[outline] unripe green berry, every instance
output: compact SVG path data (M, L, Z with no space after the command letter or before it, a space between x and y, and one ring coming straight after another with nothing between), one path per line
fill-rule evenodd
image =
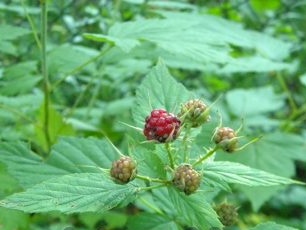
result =
M204 123L208 122L210 119L209 111L207 105L202 101L198 99L193 99L182 105L181 110L179 114L179 116L183 121L183 123L188 125L193 128L201 126Z
M113 162L110 172L111 177L118 183L123 184L125 184L133 180L136 176L137 171L136 166L136 162L131 158L127 156L123 156L118 160Z
M189 195L195 192L199 188L201 180L201 175L197 171L193 169L191 165L187 164L182 164L184 165L181 165L175 170L174 177L172 181L174 186L185 193L187 195Z
M219 218L221 222L224 226L230 226L234 225L237 222L238 218L238 214L237 209L236 207L230 204L226 203L222 203L214 208L219 217Z
M220 127L218 128L217 128L214 134L213 139L216 144L221 147L224 151L229 152L233 152L237 148L238 142L237 136L235 131L231 128L227 127Z

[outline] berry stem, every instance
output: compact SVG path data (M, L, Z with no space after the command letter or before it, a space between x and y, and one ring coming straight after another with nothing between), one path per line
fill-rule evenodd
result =
M165 143L165 147L168 155L170 166L173 170L175 168L174 161L172 153L170 144L169 143Z
M156 189L167 186L167 184L158 184L160 185L156 185L147 187L143 187L138 190L142 191L146 191Z
M184 148L183 152L184 156L183 154L184 158L183 157L184 161L184 162L188 162L190 157L188 149L189 149L188 142L188 137L190 136L191 128L192 127L188 126L186 128L185 134L183 138L183 142Z
M209 150L206 155L205 154L202 158L198 159L195 163L194 162L192 166L194 167L200 164L204 161L210 157L216 152L219 147L219 146L216 145L213 149Z
M146 181L151 182L155 182L164 184L168 184L169 182L165 180L163 180L156 178L151 178L146 176L138 175L137 173L136 178Z

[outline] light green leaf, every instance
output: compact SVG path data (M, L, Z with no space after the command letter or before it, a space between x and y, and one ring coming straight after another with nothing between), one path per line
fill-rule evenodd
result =
M99 34L84 34L84 37L91 40L101 42L109 42L109 43L117 46L122 49L122 51L128 53L135 47L139 45L140 45L140 43L137 39L121 38L116 38L116 37Z
M175 113L180 109L180 105L185 102L189 99L192 98L192 94L181 84L177 82L173 78L169 73L163 61L159 60L158 64L151 71L142 82L136 92L136 105L132 109L133 117L138 127L143 127L145 119L150 113L154 109L165 109L170 112Z
M301 76L300 75L300 80L303 85L306 86L306 73L304 74Z
M253 72L268 72L270 71L290 69L294 68L294 65L291 63L289 64L272 60L259 56L254 56L250 57L240 57L230 61L221 68L216 70L217 73L221 74L234 73L238 72L242 73ZM272 54L269 55L272 56Z
M203 170L204 176L208 177L212 180L220 181L224 181L228 183L234 183L241 184L249 186L270 186L295 183L293 180L275 175L256 169L237 163L224 161L217 161L213 162L209 162L203 165Z
M103 173L77 173L55 178L45 181L30 188L23 192L14 194L1 201L0 202L0 206L21 210L27 212L46 212L56 210L66 213L91 212L101 212L106 211L115 207L126 200L132 199L138 190L135 185L130 184L122 186L114 183L109 176Z
M144 148L137 148L133 154L139 164L138 167L138 171L141 175L145 175L154 178L166 179L166 173L165 166L161 159L159 157L155 152L148 150Z
M173 187L168 188L169 194L170 199L178 213L178 219L184 222L188 225L194 226L202 230L210 229L212 227L216 227L220 228L223 226L219 220L217 215L211 205L205 201L205 193L201 193L199 192L189 196L187 196L183 193L176 191Z
M32 92L37 83L41 80L41 76L39 76L35 75L37 71L37 61L27 61L25 62L21 62L17 64L11 66L4 69L3 78L1 82L0 83L1 88L0 91L1 94L10 96L15 95L21 94L29 92Z
M43 159L36 154L30 150L30 146L24 143L20 142L6 142L0 143L0 161L6 164L8 173L18 180L20 185L23 187L30 187L35 184L39 183L44 180L51 178L57 175L64 175L65 171L43 163Z
M26 214L20 211L16 210L9 209L0 207L0 224L1 230L23 229L29 229L30 218L29 215Z
M239 190L242 191L245 196L250 200L252 207L252 209L256 212L258 212L262 205L266 202L270 200L274 195L278 194L283 190L285 189L285 186L281 186L263 187L261 186L253 187L238 185L234 186Z
M71 125L66 122L65 121L61 115L51 106L49 106L48 111L49 116L48 125L48 129L50 141L50 144L53 145L57 141L60 136L70 135L74 135L74 131ZM38 121L35 128L36 128L36 139L41 147L47 152L48 150L48 143L46 137L44 128L45 122L45 109L44 102L41 106L39 113Z
M19 37L30 33L30 31L26 29L21 27L17 27L5 24L1 25L0 26L0 32L1 36L0 37L0 41L5 40L13 40Z
M298 229L291 227L283 225L278 224L273 222L265 222L267 223L262 223L253 228L249 229L252 230L298 230Z
M145 230L143 229L150 230L166 230L164 229L171 230L178 230L180 229L175 222L175 221L166 216L167 215L163 216L153 213L142 213L135 216L130 217L127 225L129 230Z
M285 105L284 103L283 96L277 95L273 92L273 88L270 86L265 87L246 90L242 89L237 89L229 91L226 95L226 100L232 113L239 117L251 116L259 114L264 113L275 111L281 108Z
M119 158L118 154L114 148L108 141L104 140L100 140L93 138L84 138L66 137L61 139L52 149L50 158L47 160L47 164L49 164L53 166L71 173L80 172L98 172L101 170L98 168L110 168L113 161Z
M257 72L288 69L292 68L292 65L281 61L289 56L292 43L287 43L258 32L244 30L241 25L230 21L209 15L158 11L164 18L162 19L140 19L133 21L114 24L110 29L108 35L96 34L85 34L84 36L89 39L101 42L108 42L115 45L124 51L132 53L132 49L150 43L156 45L150 47L146 54L147 55L157 51L158 56L162 57L168 63L177 64L176 57L181 57L186 62L180 68L191 68L187 63L191 62L194 67L212 71L232 73L233 72ZM254 51L254 57L249 58L239 57L237 60L231 53L233 47L239 47ZM220 68L225 65L223 69Z
M281 176L286 177L292 177L295 173L295 167L294 160L305 160L305 141L301 137L291 134L275 132L277 133L266 134L261 140L234 154L229 154L221 152L216 155L217 160L237 162L245 165ZM275 193L280 189L279 187L271 188L250 188L243 186L238 187L243 190L251 201L254 209L256 210Z
M11 42L5 41L1 41L0 44L0 51L3 53L14 55L17 55L17 49Z
M16 178L19 182L21 186L27 188L46 180L68 174L86 172L100 172L100 168L110 168L112 161L118 158L118 154L107 140L99 140L92 138L87 139L81 138L67 137L65 138L61 138L57 144L53 148L50 156L46 161L31 151L29 146L24 143L17 142L0 143L0 161L6 164L9 174Z
M53 79L58 77L57 74L67 74L74 71L76 69L91 59L99 54L96 50L87 48L85 47L72 45L68 44L64 44L52 50L48 53L48 61L49 59L48 66L49 72L52 73L51 78ZM94 64L91 64L85 67L86 70L93 71L94 69Z

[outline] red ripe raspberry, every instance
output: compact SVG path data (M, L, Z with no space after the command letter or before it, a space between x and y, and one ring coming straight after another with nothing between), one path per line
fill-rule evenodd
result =
M143 132L147 139L148 140L155 140L161 143L173 141L174 140L178 137L180 129L181 121L174 115L162 109L156 109L151 112L150 116L146 117L144 130Z

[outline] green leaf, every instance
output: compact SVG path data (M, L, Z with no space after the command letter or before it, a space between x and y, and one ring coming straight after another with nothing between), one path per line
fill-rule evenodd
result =
M110 168L113 161L118 158L118 154L107 140L99 140L92 138L87 139L70 137L60 138L58 143L53 148L49 157L46 161L31 151L29 146L21 142L17 142L0 143L0 161L6 164L9 174L16 178L22 187L27 188L46 180L68 174L86 172L100 172L100 168Z
M304 75L300 76L300 78L299 78L301 83L305 86L306 86L306 74L302 74Z
M133 154L138 162L139 162L138 167L138 172L142 175L148 176L154 178L166 179L166 173L165 166L161 159L159 157L155 152L148 150L144 148L137 148Z
M265 222L267 223L262 223L253 228L249 229L252 230L298 230L298 229L291 227L283 225L278 224L273 222Z
M98 55L99 54L96 50L87 48L85 47L72 45L68 44L65 44L58 47L57 47L48 53L48 61L49 59L48 66L49 72L52 73L51 77L52 79L56 78L57 80L58 76L58 74L67 74L72 72L78 68L83 64L87 62L92 58ZM92 71L94 70L94 66L95 65L91 64L85 67L86 70Z
M222 161L216 161L214 162L209 162L204 164L203 168L204 178L207 177L218 182L219 181L223 182L224 181L228 183L234 183L241 184L249 186L270 186L295 183L293 180L268 173L257 169L251 168L242 164L232 162Z
M43 163L43 159L30 150L30 146L24 143L20 142L10 142L6 143L0 143L0 161L6 164L8 173L18 180L20 185L23 187L30 187L35 184L39 183L44 180L54 177L56 175L64 175L65 171Z
M104 140L100 140L93 138L84 138L66 137L61 139L52 149L50 158L47 160L47 164L49 164L60 169L64 170L68 173L83 172L96 172L101 170L98 168L110 168L113 161L119 158L119 155L109 141Z
M1 230L23 229L29 229L29 225L30 219L28 215L22 212L17 210L13 210L0 207L0 224Z
M282 96L277 95L273 92L273 88L270 86L259 88L244 90L246 89L237 89L229 91L226 95L226 100L232 113L239 117L244 116L253 116L259 114L271 112L276 111L283 107L285 104Z
M1 201L0 205L8 208L21 210L27 212L45 212L57 210L66 213L91 212L104 212L117 206L126 200L133 198L138 190L136 186L131 184L125 185L119 185L114 183L109 176L103 173L74 173L76 174L66 175L45 181L30 188L23 192L14 194Z
M0 32L1 36L0 37L0 41L5 40L13 40L19 37L30 33L32 31L30 31L26 29L21 27L17 27L5 24L1 25L0 26Z
M205 202L205 194L199 192L189 196L177 191L173 187L168 188L169 194L170 199L178 213L178 217L177 218L185 223L190 226L194 226L202 230L207 230L213 227L221 228L222 226L221 222L219 221L216 213L209 203Z
M285 177L292 177L295 173L295 167L294 160L305 160L305 143L304 139L296 135L277 132L276 133L266 134L261 140L234 154L228 154L220 152L216 156L217 160L238 162L251 167ZM239 186L240 190L244 191L248 198L251 200L254 210L258 210L263 203L280 190L280 187L270 188L250 188L243 186Z
M61 136L65 136L65 135L69 136L74 134L74 131L71 125L66 123L61 115L51 106L49 106L48 111L48 119L49 117L48 124L48 130L49 134L50 142L51 145L57 142L58 138ZM39 113L38 123L36 125L36 137L39 144L47 153L48 150L48 143L46 137L44 128L45 122L45 109L44 102L41 106Z
M132 39L126 38L117 38L113 36L109 36L100 34L86 34L85 32L84 37L86 38L94 41L103 42L107 42L113 45L115 45L122 49L123 52L129 53L132 49L140 44L138 40L131 38Z
M35 87L37 83L41 80L41 77L36 75L37 73L37 61L27 61L25 62L21 62L17 64L11 66L4 69L3 78L1 82L0 83L1 88L0 91L1 94L10 96L15 95L21 94L33 91L33 87Z
M293 65L281 61L289 56L292 44L274 38L262 33L244 30L241 25L227 20L208 15L160 11L156 13L159 13L165 18L161 19L139 19L135 21L114 24L110 29L108 35L96 34L85 34L84 36L89 39L101 42L108 42L115 45L126 52L132 52L132 49L142 46L148 42L156 45L157 50L153 45L146 54L155 52L169 63L175 63L174 59L178 56L183 58L186 63L192 62L192 65L207 70L230 73L235 72L257 72L277 70L291 69ZM233 47L246 48L244 49L253 51L255 57L240 57L236 58L231 54ZM180 68L191 68L184 64ZM181 38L178 41L177 37ZM210 64L209 69L207 64Z
M128 225L127 225L129 230L144 230L142 229L151 230L166 230L164 229L171 230L178 230L180 229L175 222L175 221L166 216L162 216L154 213L142 213L135 216L130 217L128 221Z
M158 64L151 71L142 82L136 92L136 105L132 109L133 117L138 127L143 127L145 119L151 112L154 109L159 109L163 108L170 112L175 113L180 109L180 104L185 102L192 97L192 94L181 84L175 81L168 71L163 61L159 60Z

